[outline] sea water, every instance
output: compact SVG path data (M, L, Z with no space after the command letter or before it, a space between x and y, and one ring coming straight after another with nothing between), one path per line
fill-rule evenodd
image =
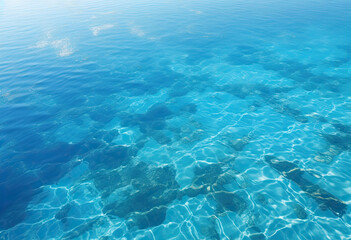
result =
M323 1L319 0L221 0L217 1L181 0L118 1L108 0L1 0L0 5L0 239L162 239L351 239L351 64L351 2L346 0Z

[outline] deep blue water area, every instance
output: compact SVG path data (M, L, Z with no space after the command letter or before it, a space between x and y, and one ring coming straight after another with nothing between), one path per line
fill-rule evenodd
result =
M351 2L344 0L321 1L313 0L222 0L218 1L180 0L121 1L105 0L1 0L0 5L0 240L45 239L227 239L264 240L351 239Z

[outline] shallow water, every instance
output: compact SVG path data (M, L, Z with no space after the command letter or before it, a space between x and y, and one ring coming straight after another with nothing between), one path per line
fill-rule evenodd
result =
M222 1L107 1L95 0L55 1L3 0L0 6L0 239L296 239L351 239L351 179L351 30L351 1L342 0L325 2L312 0Z

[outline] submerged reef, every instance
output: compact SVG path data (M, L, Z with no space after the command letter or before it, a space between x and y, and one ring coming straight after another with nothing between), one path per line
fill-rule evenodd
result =
M168 166L155 167L144 162L135 162L134 157L142 146L143 148L143 142L129 147L121 146L112 146L106 145L98 150L93 152L85 159L89 164L91 171L89 179L92 179L96 187L99 191L104 204L103 211L108 217L118 217L126 219L130 228L144 229L162 224L166 216L167 206L176 198L179 191L179 186L175 179L175 171L172 167Z
M196 168L192 186L181 190L175 179L175 171L169 166L159 167L155 167L143 162L135 163L131 161L125 165L113 169L95 168L92 176L96 186L102 194L105 204L103 212L112 217L115 216L127 219L129 228L144 229L162 224L166 216L167 206L175 200L180 199L185 196L192 197L196 197L197 195L204 194L209 198L217 202L217 215L227 211L233 211L241 214L246 208L246 203L241 197L234 193L226 191L223 185L227 183L231 178L223 174L219 164L212 164L202 168ZM112 196L115 190L124 196L119 199Z
M279 98L278 95L284 93L288 92L295 88L289 87L273 87L262 84L232 84L228 85L218 86L217 85L216 90L226 92L240 98L244 99L252 95L257 95L261 97L261 102L255 100L253 107L261 107L268 104L271 108L275 111L283 115L285 115L295 119L297 121L303 123L307 123L308 119L301 111L288 104L284 98Z
M62 239L64 240L68 240L75 239L79 237L88 231L90 231L94 226L98 226L103 224L104 220L105 220L104 217L99 216L91 219L87 219L86 222L78 226L72 230L63 235Z
M206 193L207 197L217 202L217 207L216 211L218 215L225 212L226 211L231 211L235 212L239 214L243 213L247 206L245 200L237 194L230 192L225 189L224 185L229 183L236 178L227 172L223 172L221 164L210 164L203 167L196 167L194 171L195 177L194 175L193 182L191 188L185 189L184 192L187 195L194 195L194 192L201 193Z
M312 91L318 89L323 88L328 91L333 92L339 92L343 84L348 84L348 78L336 77L332 77L325 74L316 74L311 70L317 65L313 64L304 64L297 61L279 59L275 53L267 49L258 49L251 46L241 45L236 48L234 53L228 55L227 62L233 65L249 65L258 64L266 70L277 72L282 77L293 80L296 85L308 91ZM344 63L345 59L341 58L337 63Z
M196 125L190 116L197 112L197 108L196 104L192 103L187 103L179 105L174 101L170 103L157 103L153 105L143 114L132 114L124 112L120 114L122 119L122 126L131 127L137 126L142 134L143 134L138 141L144 140L148 138L152 138L160 144L165 145L170 144L176 139L183 138L184 142L194 142L200 139L203 133L203 129L191 129L190 132L186 131L181 131L187 129L185 126L184 129L178 128L173 128L167 125L166 121L175 117L183 116L190 119L190 125ZM169 106L171 105L176 109L171 111ZM172 137L166 134L171 132Z
M141 163L136 166L130 166L132 171L137 171L131 176L130 183L133 190L127 193L123 201L114 201L105 205L103 211L108 215L113 215L130 220L128 224L131 227L136 227L140 229L144 229L162 224L166 216L167 206L169 204L177 197L179 186L175 179L175 171L168 166L162 167L151 167L144 163Z
M167 88L169 97L165 102L152 105L143 114L118 111L112 107L93 108L88 113L90 119L98 125L86 139L77 144L59 143L47 146L40 150L26 149L16 152L16 156L10 156L11 163L0 163L0 195L7 198L0 198L0 229L7 229L13 227L25 218L27 206L36 194L40 193L42 186L55 183L71 169L75 166L74 157L78 155L89 164L90 171L86 179L93 182L101 199L103 216L91 218L64 235L63 239L76 238L100 224L114 218L125 219L129 230L147 229L164 223L169 205L183 198L193 198L203 194L210 202L215 202L216 208L212 217L200 231L207 239L220 239L220 235L217 231L215 219L224 216L229 212L234 212L240 217L250 214L249 202L238 192L229 190L228 184L237 184L242 188L246 188L246 184L238 184L240 174L233 169L233 160L238 152L242 152L255 136L251 133L240 138L228 137L220 140L232 153L227 159L218 163L195 165L194 176L190 185L181 189L176 179L176 169L170 165L157 166L141 161L136 157L139 150L150 137L158 143L169 146L175 141L188 146L203 139L204 135L209 134L200 122L196 122L191 116L203 110L201 104L176 102L182 97L193 91L201 92L208 89L228 93L238 98L252 101L251 110L267 106L277 113L287 116L301 124L308 123L312 116L318 123L330 123L338 133L332 134L320 134L327 144L327 150L316 155L315 160L329 164L339 154L351 149L351 127L335 120L330 120L318 115L307 114L300 110L293 100L287 99L286 94L298 88L310 91L318 90L324 88L331 92L338 92L344 80L340 78L335 79L324 75L315 75L310 69L314 66L291 61L276 61L272 53L247 46L239 46L236 52L229 56L228 62L233 65L246 65L259 64L266 70L274 71L281 77L293 80L295 86L274 87L273 85L257 83L217 85L205 76L186 77L167 68L156 71L151 71L140 80L124 80L117 84L120 90L127 90L132 96L157 93L161 88ZM307 171L299 168L296 164L268 155L264 160L280 174L300 187L302 191L317 202L320 209L329 211L341 218L346 212L348 206L336 197L305 177ZM120 118L122 127L137 127L142 134L135 145L114 145L113 141L120 134L118 130L100 130L115 117ZM71 220L70 215L76 206L70 201L60 208L54 218L61 223L68 226ZM257 221L250 219L246 226L246 236L253 240L266 238ZM195 65L212 56L205 51L201 51L193 55L189 54L186 59L187 64ZM306 220L309 216L302 205L295 204L292 208L297 218ZM189 124L182 126L169 126L168 121L179 116L189 119ZM266 195L259 192L252 196L254 200L262 205L269 205ZM72 110L71 116L78 126L84 123L76 116L83 114L85 110L78 114ZM76 104L82 103L84 99L78 100ZM129 111L126 106L123 111Z
M265 240L266 238L265 234L262 231L257 225L258 220L257 220L255 215L251 216L250 217L247 226L247 231L249 235L247 236L251 239L249 240Z
M127 225L129 229L144 229L160 225L165 220L168 207L173 201L181 199L186 196L191 198L200 195L204 195L210 200L214 200L217 204L215 215L219 216L229 211L235 212L241 215L247 210L247 203L241 196L236 193L226 190L225 186L235 179L235 172L231 171L223 171L222 167L228 164L228 162L195 167L192 183L189 187L181 189L175 178L175 169L171 166L167 165L163 166L155 166L141 161L137 161L135 157L138 151L144 144L139 144L131 147L104 145L97 150L90 153L86 158L91 170L90 176L86 179L92 179L101 196L103 204L103 212L110 218L118 217L127 220ZM64 222L71 207L68 203L56 215L56 219L60 220ZM211 226L204 232L210 232L211 239L218 239L218 234L215 230L215 226Z
M165 135L162 131L166 126L166 120L172 117L173 113L166 105L162 104L156 104L151 107L148 110L145 114L133 114L135 115L128 114L123 117L122 125L130 127L133 126L138 126L141 132L147 136L154 138L158 143L163 144L171 143L171 139Z
M312 183L303 176L306 172L298 167L297 165L291 162L279 159L274 156L270 155L266 155L265 160L271 167L277 171L283 176L288 179L296 183L307 195L316 200L321 210L325 210L329 209L332 212L338 217L342 217L346 213L347 205L336 197L330 193L322 189L317 185Z
M234 212L241 216L245 214L250 214L247 203L244 198L237 193L228 191L225 186L233 183L239 173L231 169L232 161L229 160L218 163L209 164L202 166L196 166L194 170L194 176L191 187L182 190L182 194L192 197L198 194L204 194L208 199L216 202L215 218L224 215L228 212ZM253 240L257 239L262 240L266 238L251 216L251 220L248 222L247 229L249 238ZM219 239L219 236L216 230L215 223L212 221L212 227L209 226L210 231L209 235L206 235L206 239ZM223 170L223 168L227 168L227 170Z
M63 223L65 223L67 220L68 215L70 211L74 205L74 203L69 203L65 204L57 213L56 212L55 219L59 220Z
M298 204L294 204L293 209L296 216L300 219L307 219L308 216L305 210L302 206Z
M210 217L207 222L200 222L200 231L202 235L206 237L206 239L213 240L219 240L221 239L219 233L217 232L215 219L214 217Z
M332 121L331 124L337 131L337 133L331 134L329 134L323 133L319 135L326 141L328 145L326 151L322 152L319 152L317 156L314 157L315 160L319 162L328 163L328 164L332 162L336 156L340 154L345 151L349 151L351 148L351 127L347 125L341 123L337 121Z

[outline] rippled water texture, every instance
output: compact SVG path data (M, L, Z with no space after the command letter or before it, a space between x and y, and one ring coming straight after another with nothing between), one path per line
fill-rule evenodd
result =
M222 0L218 1L180 0L121 1L109 0L2 0L0 4L0 240L47 239L233 239L260 240L351 239L351 14L351 2L344 0L323 1L311 0Z

